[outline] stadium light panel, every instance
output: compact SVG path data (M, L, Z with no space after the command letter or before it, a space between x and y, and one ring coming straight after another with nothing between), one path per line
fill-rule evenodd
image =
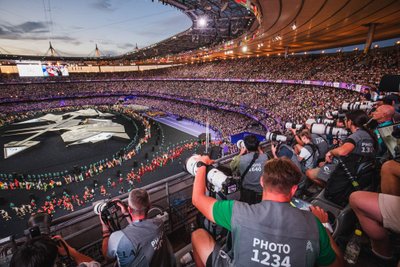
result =
M198 27L201 27L202 28L206 26L207 25L207 21L205 17L201 17L201 19L200 17L197 23Z

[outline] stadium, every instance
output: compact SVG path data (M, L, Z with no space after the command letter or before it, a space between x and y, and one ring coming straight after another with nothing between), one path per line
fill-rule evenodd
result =
M158 35L158 29L164 31L162 39L153 39L144 45L132 43L129 48L112 52L107 43L89 42L94 50L87 55L77 51L83 40L72 42L73 34L86 29L77 27L68 38L58 36L53 29L64 21L56 15L67 11L48 0L38 5L45 14L46 23L0 21L0 147L0 266L23 266L16 259L25 243L60 235L71 249L104 266L171 266L165 263L123 264L118 257L104 257L104 242L129 224L143 222L134 220L130 195L140 189L147 190L151 203L144 220L160 220L176 266L200 266L201 253L196 241L202 228L219 244L231 245L231 265L223 265L207 257L207 266L344 266L399 266L400 252L400 140L400 2L396 0L284 0L134 0L146 4L149 35ZM318 225L328 226L330 260L322 261L318 252L315 260L299 259L285 250L285 243L300 247L300 238L313 230L314 223L300 231L294 223L288 222L289 233L259 230L260 225L273 228L286 223L287 213L281 212L275 217L265 217L271 224L252 221L250 214L263 203L268 203L276 192L265 185L269 163L289 164L293 165L300 178L285 195L285 202L307 211L298 216L316 215ZM202 206L215 198L219 204L245 202L248 218L233 207L232 222L219 224L214 205L208 211ZM255 229L271 239L249 241L250 247L241 243L250 229ZM128 17L105 25L120 35L119 28L138 21ZM59 266L79 266L79 259L62 256L58 247ZM112 13L118 8L109 1L92 1ZM173 19L157 20L169 12L182 16L182 23L173 23ZM0 13L15 16L10 7L0 7ZM251 174L257 178L256 185L247 188ZM101 31L103 26L93 26L88 22L88 29ZM31 52L38 42L44 52ZM130 216L118 205L129 205ZM323 209L319 216L309 204ZM74 43L69 49L63 46L62 41ZM17 50L21 44L33 49ZM282 252L276 252L276 244L282 245ZM200 155L208 155L214 162L210 162ZM206 199L195 195L205 191ZM39 41L39 35L43 32L49 33ZM28 24L35 29L28 33ZM319 142L326 144L324 152ZM103 52L102 45L111 51Z

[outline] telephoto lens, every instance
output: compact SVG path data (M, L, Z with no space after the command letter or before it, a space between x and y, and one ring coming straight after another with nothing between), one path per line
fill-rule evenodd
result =
M267 141L271 141L286 142L287 138L286 136L273 133L269 132L267 132L266 135L266 139Z

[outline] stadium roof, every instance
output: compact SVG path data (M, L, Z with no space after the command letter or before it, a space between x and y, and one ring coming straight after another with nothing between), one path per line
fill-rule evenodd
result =
M193 24L191 28L170 38L142 49L111 59L115 60L157 63L169 61L175 61L185 62L207 58L263 55L283 53L287 47L290 52L299 52L338 47L355 44L365 43L369 29L369 25L375 24L374 40L379 40L400 37L400 0L394 0L231 0L159 0L159 4L168 4L179 9L191 18ZM206 19L205 24L201 26L198 21Z
M400 1L396 0L283 0L260 0L258 1L262 15L262 22L259 29L258 37L252 41L247 51L251 54L273 52L283 52L287 46L292 51L296 52L338 47L355 44L365 43L367 36L370 24L374 23L376 24L374 40L380 40L400 37ZM259 42L264 44L260 49L256 49Z

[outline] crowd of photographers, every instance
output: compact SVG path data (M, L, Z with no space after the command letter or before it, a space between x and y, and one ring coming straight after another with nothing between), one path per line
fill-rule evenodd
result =
M239 201L216 199L205 194L206 183L213 183L211 172L207 167L213 162L206 156L199 157L193 192L193 203L206 218L231 232L230 236L231 240L221 246L208 231L200 229L191 234L196 266L229 266L237 264L253 266L257 262L270 263L270 257L278 265L284 266L289 260L297 266L313 266L314 264L328 266L342 266L342 254L331 237L323 231L313 230L312 223L303 221L305 214L298 215L291 209L286 210L293 196L306 196L311 181L324 189L322 197L343 208L349 204L357 216L361 226L371 241L370 252L378 266L396 266L398 251L394 250L390 232L400 233L400 221L398 215L400 208L400 174L399 149L400 129L395 118L399 102L394 103L386 99L379 102L370 113L363 110L352 110L347 112L335 123L343 129L324 127L324 132L320 129L314 130L315 120L311 119L296 129L296 125L287 124L293 137L269 133L266 138L272 142L272 156L276 159L270 160L259 146L255 136L247 136L238 146L242 148L231 164L232 171L237 172L243 182ZM312 257L308 253L308 245L298 249L291 254L277 248L277 244L290 247L296 247L296 242L286 237L294 235L300 240L307 240L312 243L312 236L319 238L320 246ZM308 209L319 219L318 223L328 223L328 216L323 210L312 206ZM298 228L308 232L307 237L294 234ZM381 136L385 128L391 130L385 136ZM386 139L379 147L378 138ZM394 141L394 148L388 139ZM342 136L334 135L335 131ZM293 220L297 225L292 225Z

